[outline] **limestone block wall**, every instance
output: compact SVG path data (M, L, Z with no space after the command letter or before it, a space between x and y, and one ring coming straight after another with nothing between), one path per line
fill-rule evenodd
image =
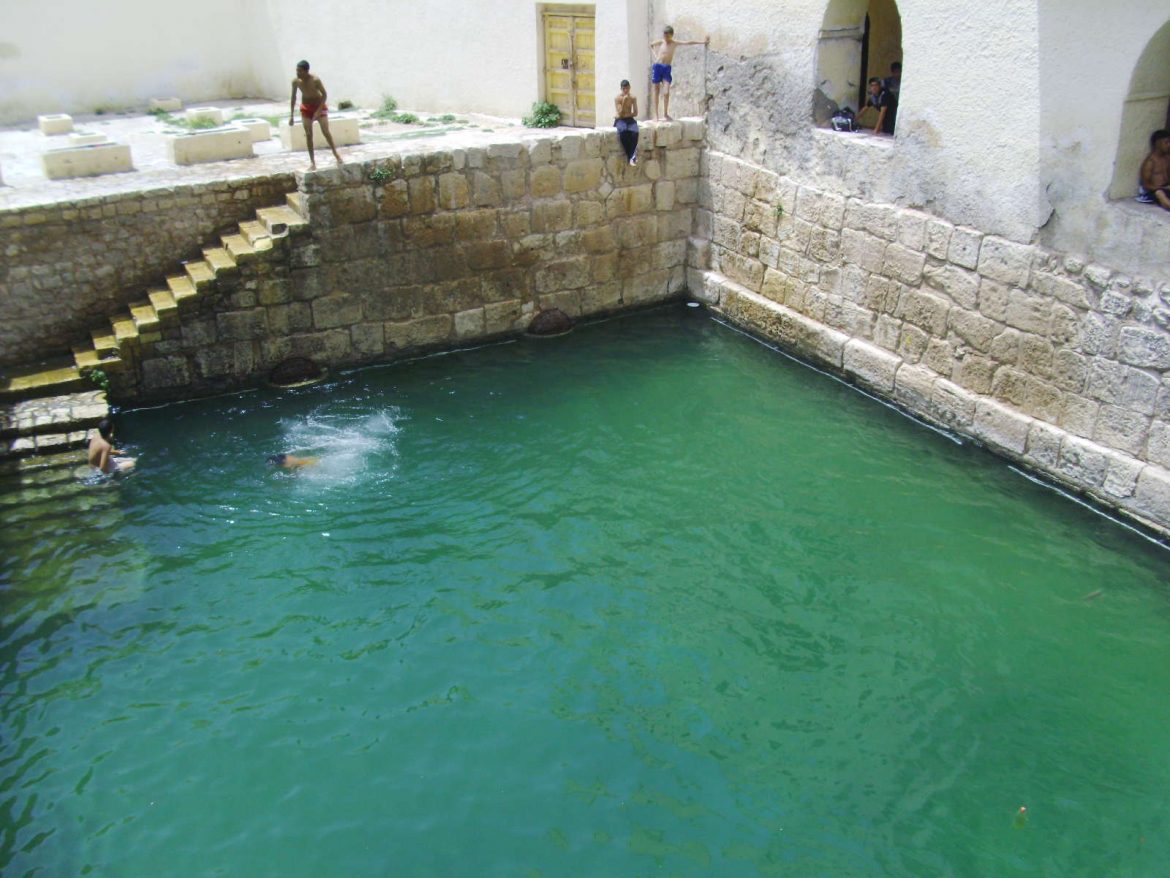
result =
M706 153L696 235L710 238L709 252L697 253L689 287L733 319L895 401L915 413L968 436L1158 528L1170 528L1170 279L1126 275L1076 255L1015 242L921 212L822 191L716 151Z
M522 331L538 311L557 307L575 318L647 305L681 293L699 183L704 126L696 121L646 128L641 166L630 168L612 130L545 134L514 143L398 156L305 175L302 194L310 222L307 233L279 239L273 251L241 262L236 276L219 280L181 320L133 356L132 368L117 377L115 399L181 398L256 384L285 357L304 356L331 367L373 363L429 349L447 348Z
M281 202L285 193L296 189L291 173L149 190L0 211L0 368L69 353L71 345L88 337L89 331L128 302L144 298L147 285L177 271L179 259L197 258L214 234L254 215L256 209Z

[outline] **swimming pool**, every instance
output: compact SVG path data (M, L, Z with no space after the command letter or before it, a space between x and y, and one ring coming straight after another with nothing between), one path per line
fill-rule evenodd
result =
M934 432L692 310L670 308L587 327L557 340L528 340L364 371L296 392L264 391L123 415L122 438L141 456L137 474L87 489L78 511L32 518L8 507L3 535L3 737L1 867L5 875L818 875L1155 875L1167 859L1170 673L1163 658L1170 627L1165 550L1016 474L1002 461ZM319 465L291 474L264 465L276 451L320 456Z

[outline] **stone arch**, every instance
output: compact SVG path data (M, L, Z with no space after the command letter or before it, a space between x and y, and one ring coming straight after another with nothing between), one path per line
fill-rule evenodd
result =
M890 63L902 60L902 34L901 19L896 0L829 0L818 39L816 58L816 77L817 91L814 111L818 124L822 124L836 108L847 106L860 112L867 79L872 76L887 77Z
M1136 192L1140 165L1149 148L1148 139L1152 131L1170 126L1170 21L1167 21L1150 40L1138 60L1131 78L1122 113L1121 126L1112 182L1108 194L1112 198L1132 197Z

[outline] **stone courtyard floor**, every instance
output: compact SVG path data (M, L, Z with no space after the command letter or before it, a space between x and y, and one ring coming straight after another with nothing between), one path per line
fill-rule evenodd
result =
M308 153L284 151L275 126L288 124L288 102L250 99L199 102L190 106L213 106L222 109L225 117L267 118L273 125L271 139L254 144L255 157L179 166L168 158L165 132L180 130L143 110L74 115L74 133L104 134L113 142L130 145L135 171L63 180L47 180L40 157L47 150L68 145L68 136L47 136L40 132L35 121L0 127L0 210L67 201L158 187L297 171L308 169ZM459 114L452 117L413 111L424 124L403 124L371 118L369 110L345 110L345 114L359 114L362 143L338 148L345 161L361 161L418 149L422 145L447 148L469 148L535 134L515 120L474 114ZM335 164L326 144L316 150L318 168L327 169ZM342 112L331 107L332 116ZM294 123L300 126L299 113Z

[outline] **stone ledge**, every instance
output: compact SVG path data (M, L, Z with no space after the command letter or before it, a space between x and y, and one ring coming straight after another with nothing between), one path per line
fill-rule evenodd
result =
M718 273L693 268L687 273L691 296L705 303L735 324L780 345L786 351L837 374L927 422L963 436L1106 509L1116 513L1161 536L1170 538L1170 470L1077 436L1021 413L995 399L966 391L921 364L913 364L866 340L850 337L756 293Z

